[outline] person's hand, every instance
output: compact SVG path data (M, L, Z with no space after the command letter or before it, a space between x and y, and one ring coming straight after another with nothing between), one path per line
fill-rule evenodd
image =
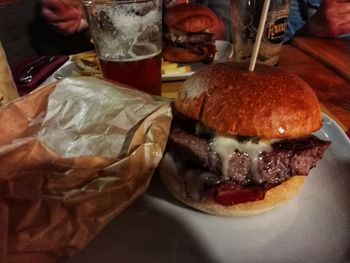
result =
M163 0L163 4L164 3L166 8L169 8L175 5L181 4L184 3L188 3L191 1L189 0Z
M65 34L72 34L80 31L84 29L88 26L86 22L83 18L82 11L79 7L72 5L66 4L60 0L42 0L42 4L43 6L42 10L42 14L53 27L58 30Z
M311 35L319 37L336 37L350 32L350 0L323 0L323 1L314 16L313 15L303 28L304 34Z

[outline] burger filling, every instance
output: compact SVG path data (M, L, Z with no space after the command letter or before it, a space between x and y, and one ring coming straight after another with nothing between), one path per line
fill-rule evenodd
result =
M267 190L278 185L295 175L307 175L310 171L322 157L326 149L330 146L330 142L321 140L313 135L300 138L268 141L254 137L226 136L218 133L199 124L194 125L192 120L180 119L172 128L169 136L168 151L175 161L179 175L182 176L184 188L188 198L199 200L205 200L209 198L222 205L230 205L263 199Z
M172 42L174 46L190 48L193 46L198 45L202 45L205 43L210 44L214 44L214 40L213 35L212 33L205 32L189 33L176 29L169 29L165 36L166 40Z
M214 58L216 52L215 43L214 37L212 33L206 32L185 32L181 30L172 28L168 28L165 37L165 44L167 47L188 49L198 55L201 60L205 62L211 62Z

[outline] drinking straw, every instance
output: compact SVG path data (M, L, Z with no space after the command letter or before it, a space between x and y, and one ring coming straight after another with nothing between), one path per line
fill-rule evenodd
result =
M263 32L270 4L270 0L265 0L264 3L260 20L257 34L254 45L252 56L250 60L249 71L253 72L255 68L256 61L260 46Z

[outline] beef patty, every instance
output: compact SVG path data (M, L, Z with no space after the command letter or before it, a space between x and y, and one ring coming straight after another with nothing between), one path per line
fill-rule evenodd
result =
M217 175L218 179L232 182L243 186L246 185L262 184L269 188L279 184L293 176L298 175L307 175L310 171L322 157L326 149L330 146L331 142L321 140L312 135L303 138L279 140L271 144L272 151L260 153L257 167L258 173L254 174L252 171L253 162L251 156L243 152L235 151L230 155L228 163L226 166L225 179L222 175L222 161L219 155L210 148L210 136L199 137L178 127L172 129L169 137L168 150L181 158L183 162L198 169L207 170Z

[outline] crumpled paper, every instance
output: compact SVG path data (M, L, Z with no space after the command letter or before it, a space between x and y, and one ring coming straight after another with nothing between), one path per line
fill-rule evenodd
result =
M165 147L172 117L169 102L161 98L156 98L141 92L124 88L102 80L88 77L68 78L58 83L54 83L39 89L27 96L8 104L0 113L0 258L6 262L60 262L80 250L111 220L147 190L153 173L161 158Z

